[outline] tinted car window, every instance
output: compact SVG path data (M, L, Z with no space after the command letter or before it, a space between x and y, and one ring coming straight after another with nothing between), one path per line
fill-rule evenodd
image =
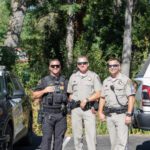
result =
M140 71L136 76L137 77L143 77L146 71L148 66L149 66L150 62L150 56L145 62L142 67Z
M13 95L14 87L14 86L9 75L8 77L7 75L6 80L6 85L9 95L13 96L11 95Z
M21 83L20 85L17 79L18 78L13 78L13 81L12 79L14 86L15 90L18 90L22 88L21 85Z

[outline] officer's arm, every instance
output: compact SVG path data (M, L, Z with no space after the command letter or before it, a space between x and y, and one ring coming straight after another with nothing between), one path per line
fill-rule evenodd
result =
M44 94L51 92L54 92L54 87L53 86L49 86L43 89L44 90L34 91L32 93L32 98L35 99L41 98Z
M32 91L32 96L33 100L41 98L45 93L45 91L43 90L39 91Z
M100 98L99 107L98 114L99 118L102 122L107 120L105 118L105 113L104 115L103 111L105 104L105 98L103 97Z
M100 98L100 91L96 91L96 92L89 97L88 96L88 101L91 102L91 101L95 101Z
M69 94L68 102L69 101L73 100L72 99L72 94Z
M135 101L135 96L132 95L128 97L128 109L127 113L131 114L133 110Z
M128 80L127 84L126 85L126 94L128 98L128 108L127 113L130 114L132 113L135 101L135 90L131 80Z
M101 96L99 104L99 108L98 112L99 114L103 114L103 110L105 105L105 99L106 98L102 97Z

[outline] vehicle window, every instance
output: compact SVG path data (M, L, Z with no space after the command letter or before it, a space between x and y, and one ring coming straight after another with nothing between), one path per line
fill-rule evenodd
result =
M14 89L15 89L10 77L11 76L6 76L6 85L9 95L12 96L13 94Z
M12 78L12 81L14 85L16 91L17 90L18 90L22 88L20 84L17 79L18 78Z
M140 71L136 76L137 77L143 77L150 63L150 58L148 58L143 65Z

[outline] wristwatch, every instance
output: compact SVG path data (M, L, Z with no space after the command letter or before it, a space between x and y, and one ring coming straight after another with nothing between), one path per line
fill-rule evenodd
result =
M126 112L126 116L130 117L134 114L133 113Z

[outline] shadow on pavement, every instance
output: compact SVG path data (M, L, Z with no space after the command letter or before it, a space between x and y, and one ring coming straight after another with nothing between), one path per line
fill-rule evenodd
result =
M150 141L146 141L141 144L142 145L137 145L136 150L150 150Z
M14 145L14 150L40 150L40 146L42 137L40 136L38 136L34 134L33 137L33 141L32 145L25 145L23 141L20 141Z

